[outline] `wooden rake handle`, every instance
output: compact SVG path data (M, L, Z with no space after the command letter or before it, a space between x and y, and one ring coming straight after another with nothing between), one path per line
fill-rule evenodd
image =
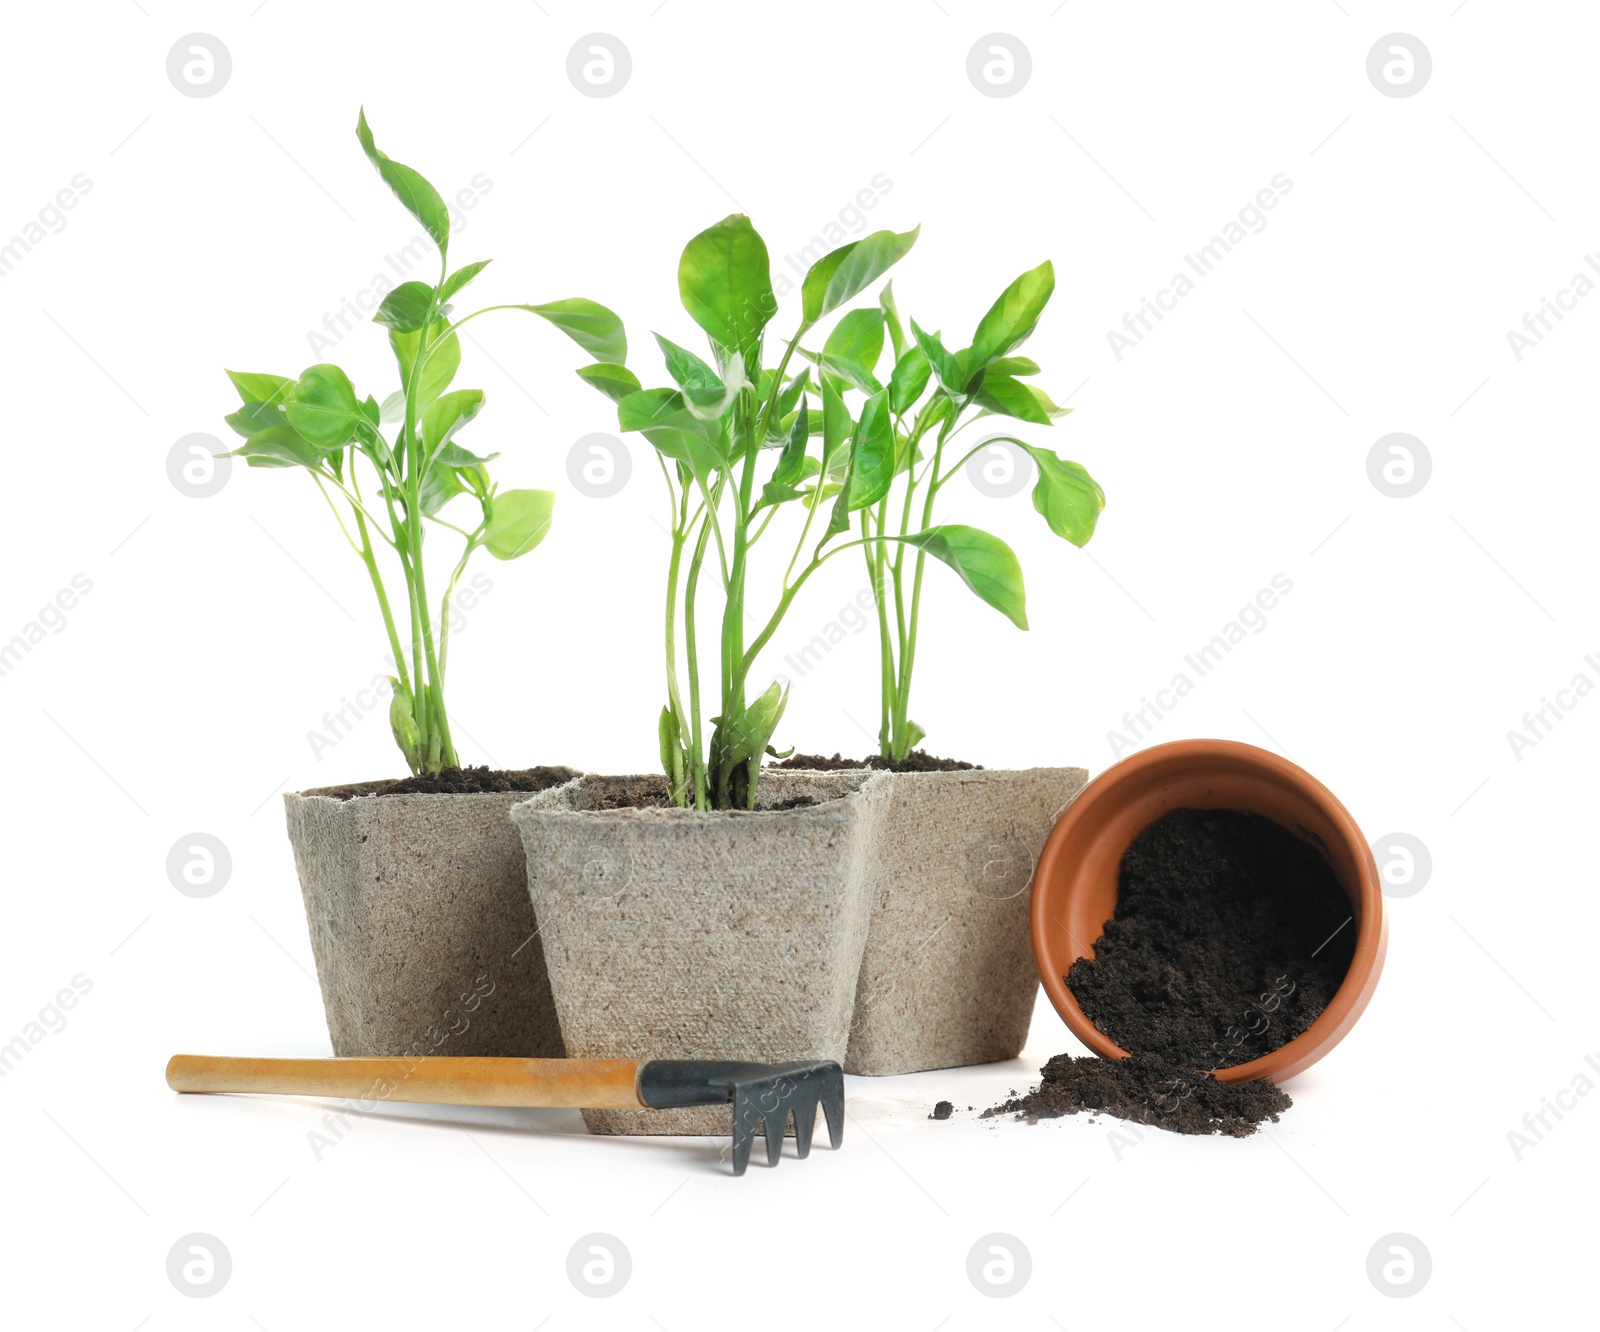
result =
M226 1057L179 1054L172 1057L166 1069L167 1082L175 1091L189 1093L262 1093L445 1104L565 1108L640 1108L646 1105L639 1093L639 1070L646 1061L635 1059L551 1059L452 1056L332 1058L324 1059Z

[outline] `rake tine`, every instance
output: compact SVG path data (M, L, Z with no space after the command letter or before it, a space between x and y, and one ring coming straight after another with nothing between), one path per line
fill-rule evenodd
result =
M809 1155L816 1121L818 1105L816 1099L803 1092L797 1096L794 1106L795 1137L797 1148L797 1158L804 1159Z
M769 1167L776 1166L781 1156L781 1149L788 1117L787 1107L780 1105L777 1110L766 1111L763 1118L767 1152L767 1163Z
M842 1142L844 1126L844 1099L842 1079L834 1086L825 1086L822 1092L821 1101L829 1133L830 1146L837 1151Z
M747 1167L753 1144L755 1126L748 1097L737 1087L734 1095L732 1137L732 1163L734 1176L743 1176Z

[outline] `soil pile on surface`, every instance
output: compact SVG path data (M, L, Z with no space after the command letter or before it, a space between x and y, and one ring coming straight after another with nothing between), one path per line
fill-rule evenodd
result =
M940 1100L936 1104L930 1116L931 1119L940 1121L949 1120L953 1113L953 1104L947 1100Z
M406 794L463 794L493 792L538 792L569 780L572 774L568 769L541 767L519 770L492 770L486 766L444 767L437 776L416 775L379 784L363 790L359 794L380 796ZM354 792L339 798L353 798Z
M866 767L878 770L899 773L959 771L980 769L981 765L928 755L924 750L913 750L904 760L893 761L876 754L860 760L842 758L838 752L831 759L818 755L796 755L769 766L778 768L829 771L856 769Z
M984 1119L1009 1114L1031 1123L1081 1112L1103 1112L1117 1118L1184 1134L1223 1134L1235 1137L1250 1136L1267 1120L1276 1121L1292 1104L1291 1098L1268 1080L1229 1085L1160 1055L1144 1054L1118 1060L1089 1056L1056 1055L1045 1064L1040 1085L1025 1097L1009 1100L983 1112Z
M1130 846L1121 865L1116 913L1095 945L1095 957L1077 959L1065 979L1087 1017L1122 1049L1145 1056L1158 1055L1198 1070L1230 1067L1274 1050L1305 1031L1330 1001L1350 966L1356 933L1350 903L1328 864L1314 846L1260 815L1226 810L1176 810L1145 829Z

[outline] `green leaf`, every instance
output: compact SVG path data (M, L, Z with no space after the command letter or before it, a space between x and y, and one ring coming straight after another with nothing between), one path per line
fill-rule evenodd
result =
M887 329L897 364L907 348L903 325L893 293L892 282L886 283L879 296L879 308L883 311Z
M240 436L246 438L259 431L273 426L286 424L286 417L281 406L265 402L247 401L235 412L225 417L225 422Z
M1024 273L1008 286L980 322L966 356L966 367L969 373L984 369L996 360L1007 355L1031 335L1053 291L1055 282L1052 263L1048 260L1036 268Z
M425 475L419 491L419 503L424 516L432 518L452 499L468 492L479 498L486 521L489 511L490 481L484 464L500 456L497 452L480 457L451 441L442 446Z
M911 346L898 357L892 373L889 388L889 401L892 411L897 415L902 415L912 407L921 396L929 381L932 371L931 362L919 346Z
M759 757L766 752L771 737L780 721L786 707L788 691L775 682L731 721L724 723L722 754L724 764L729 768Z
M823 406L823 444L822 466L824 474L838 471L838 464L846 455L845 447L854 423L839 391L831 382L824 381L822 386Z
M809 326L852 299L908 252L915 243L920 231L919 227L901 235L883 229L833 250L813 264L802 281L803 322Z
M555 495L549 491L520 489L497 492L490 501L484 544L491 554L502 561L514 559L530 551L542 541L549 530Z
M394 161L376 147L362 108L360 113L356 133L364 152L385 182L408 210L423 226L443 254L447 251L450 230L448 210L435 188L417 171Z
M990 412L1041 425L1052 425L1055 415L1059 410L1046 393L1035 386L1004 375L995 376L992 365L984 374L975 396L978 405Z
M413 331L421 327L426 319L433 299L433 289L421 281L407 281L387 294L371 321L401 331Z
M296 381L291 378L273 374L228 371L226 373L239 393L243 403L279 403Z
M337 448L348 442L364 420L354 388L345 373L336 365L321 363L306 369L285 397L284 404L289 424L307 440L322 448Z
M706 361L656 332L654 336L662 352L669 375L680 387L709 388L722 389L722 380Z
M668 781L670 803L680 807L687 804L688 782L685 749L676 717L669 707L664 706L658 722L658 740L663 769Z
M986 370L987 374L1016 376L1021 375L1034 375L1040 373L1040 366L1028 357L1003 357L990 363Z
M620 402L622 398L639 391L641 386L637 377L623 365L610 362L597 362L579 368L576 373L584 380L614 402Z
M838 375L852 386L870 395L878 392L882 387L875 378L875 370L883 349L885 325L883 313L875 307L848 312L837 324L825 343L822 358L824 368Z
M466 264L451 274L440 287L439 300L442 305L469 283L488 266L491 261L485 260Z
M702 421L715 421L721 418L745 386L744 361L738 356L729 359L723 381L714 380L706 386L685 385L681 390L686 404L691 413Z
M887 492L895 476L896 442L887 403L887 390L882 390L865 401L849 452L849 465L825 534L829 537L849 529L849 514L879 502Z
M430 404L423 414L421 424L422 437L426 456L431 459L443 445L449 441L459 429L477 416L484 405L485 395L480 389L455 390L443 395Z
M911 328L917 344L929 361L942 387L952 396L965 397L965 378L959 358L946 350L937 332L932 333L924 332L912 318Z
M485 455L478 455L451 440L443 445L436 456L435 465L461 469L473 467L481 467L501 456L499 451Z
M458 336L452 331L445 336L446 323L437 319L426 333L431 343L428 358L421 372L416 399L417 409L420 413L448 387L460 364L460 348ZM399 365L402 383L409 386L412 367L423 334L422 330L403 332L391 329L389 339Z
M687 464L702 478L728 465L722 432L718 424L698 419L688 408L679 389L656 388L628 395L618 402L619 427L624 431L638 431L665 456Z
M1061 458L1046 449L1013 440L1029 452L1038 466L1039 476L1033 491L1034 508L1043 516L1054 533L1079 547L1086 545L1093 535L1105 502L1104 491L1081 465Z
M288 425L273 425L253 433L241 446L227 454L217 456L243 456L253 465L282 466L301 466L314 470L320 467L322 455L317 447Z
M777 413L780 418L786 417L796 408L796 404L802 400L810 381L810 372L808 367L802 369L800 373L792 378L789 384L780 391L777 402Z
M958 524L947 524L929 528L920 533L907 536L904 540L949 565L979 598L1003 613L1020 629L1027 629L1024 588L1021 567L1013 551L1000 539L978 529Z
M736 213L695 236L683 250L679 266L679 291L684 308L713 341L730 352L745 353L755 345L762 330L776 312L777 302L772 290L767 247L746 216Z
M414 717L415 700L409 688L394 676L390 676L392 691L389 718L393 737L413 772L419 771L422 765L422 739Z
M627 344L624 326L620 318L608 308L586 298L577 297L522 307L549 321L564 332L598 362L622 363L626 360Z
M791 427L786 444L772 475L763 489L760 505L776 504L799 497L798 483L804 479L806 458L810 435L809 404L802 400Z

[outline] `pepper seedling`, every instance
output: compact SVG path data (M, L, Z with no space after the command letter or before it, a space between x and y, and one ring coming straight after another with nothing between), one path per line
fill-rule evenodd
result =
M951 566L980 598L1025 624L1021 575L1015 556L1001 540L971 527L932 524L930 509L918 526L863 522L861 536L849 539L853 513L881 511L897 476L911 466L923 435L936 429L941 457L953 395L907 427L903 416L926 388L933 371L912 361L889 388L874 378L889 318L882 309L852 309L835 322L819 354L802 350L802 339L854 299L913 248L919 232L879 231L829 252L810 267L802 283L800 321L773 368L764 366L764 331L777 312L766 245L747 217L736 213L691 239L679 260L678 285L683 306L708 337L711 361L657 334L672 386L646 389L622 363L587 366L579 375L616 402L620 428L642 433L656 451L671 502L665 625L666 704L659 717L658 740L672 804L704 810L754 807L761 762L785 709L788 691L776 680L752 700L746 689L758 659L803 586L826 561L852 546L867 549L870 567L881 570L888 545L916 548L918 581L927 554ZM749 557L779 514L797 504L804 515L772 610L764 619L756 613L748 585ZM703 717L697 602L708 561L722 591L717 714ZM986 342L1004 350L969 359L979 379L1032 329L1025 310L1007 305L985 328ZM846 396L858 393L862 404L853 412ZM788 374L797 350L806 364ZM968 382L952 365L949 382ZM760 628L747 640L746 618Z
M849 386L867 394L860 420L875 422L868 432L858 425L851 467L835 505L830 531L845 531L857 512L877 611L880 646L880 755L892 761L904 760L927 733L907 716L919 631L925 561L930 554L952 565L971 589L1021 629L1028 629L1021 569L1012 551L996 537L963 525L934 525L934 504L944 486L978 453L1001 443L1023 449L1037 468L1032 504L1056 535L1081 548L1091 539L1105 503L1104 491L1081 465L1008 433L991 432L948 467L944 462L952 439L980 420L999 416L1046 428L1070 412L1027 379L1041 371L1036 361L1014 354L1030 338L1055 288L1054 270L1049 260L1013 280L981 319L967 349L949 352L937 332L926 332L912 318L908 337L889 284L884 285L877 308L848 314L819 354L806 354L819 368L824 385ZM886 335L894 359L887 386L876 379ZM853 320L848 338L840 333Z
M421 174L378 150L362 110L356 132L363 151L379 175L431 238L440 256L437 282L405 281L385 295L372 320L387 329L402 385L380 405L371 395L361 397L342 368L329 363L313 364L297 377L227 371L243 403L226 421L245 442L226 456L243 456L250 467L305 469L321 492L347 541L366 568L380 609L394 666L390 719L393 736L413 773L433 774L458 763L444 697L452 598L471 557L480 548L501 561L515 559L534 549L549 531L554 495L545 490L498 488L487 467L499 454L476 454L457 441L458 432L478 418L486 400L480 389L450 389L461 359L459 329L492 310L524 310L560 328L598 362L621 362L627 353L623 325L611 310L580 297L539 304L492 304L456 318L449 302L482 272L489 260L476 261L449 271L450 213L437 191ZM452 533L462 541L440 597L437 632L432 615L424 560L430 531ZM398 617L378 557L385 546L399 566L405 587ZM458 497L471 517L459 517L450 506Z

